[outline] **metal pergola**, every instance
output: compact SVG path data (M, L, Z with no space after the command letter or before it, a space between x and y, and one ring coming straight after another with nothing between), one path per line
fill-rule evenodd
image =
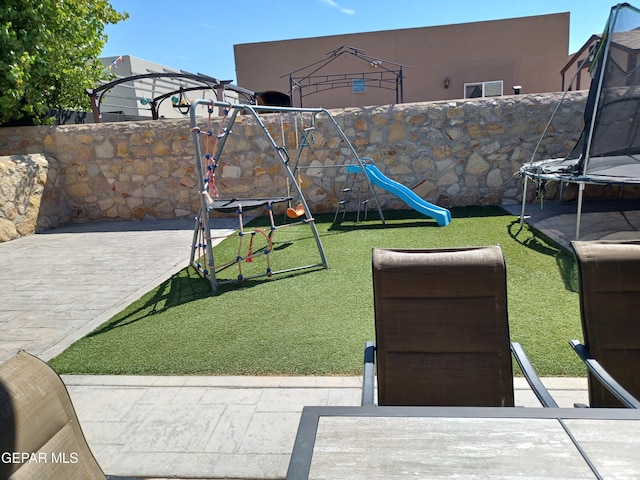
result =
M355 47L347 46L341 46L327 53L325 58L291 72L281 77L288 76L290 87L289 94L293 103L296 95L299 102L299 107L303 107L303 98L324 91L339 88L352 87L354 80L362 80L367 86L395 91L395 103L403 103L403 68L411 68L405 65L382 59L365 54L363 50ZM362 72L330 74L318 74L322 69L343 55L351 55L368 64L374 70Z
M152 72L116 78L93 89L88 89L87 93L91 100L94 122L99 123L102 117L101 109L105 104L105 96L112 102L107 105L112 108L124 107L125 102L133 100L140 103L151 112L152 120L158 120L160 107L165 100L171 99L173 106L186 115L189 111L190 102L186 96L187 92L211 90L216 99L223 101L225 90L235 92L239 101L249 104L256 104L256 96L254 92L231 84L231 81L224 81L199 73L195 74L187 72ZM118 105L121 100L123 105ZM113 90L118 87L117 91Z

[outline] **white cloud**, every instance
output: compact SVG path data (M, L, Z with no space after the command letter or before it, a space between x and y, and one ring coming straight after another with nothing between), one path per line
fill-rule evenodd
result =
M330 7L335 8L336 8L342 13L350 15L354 15L356 11L350 8L341 8L339 4L336 1L332 0L320 0L321 2Z

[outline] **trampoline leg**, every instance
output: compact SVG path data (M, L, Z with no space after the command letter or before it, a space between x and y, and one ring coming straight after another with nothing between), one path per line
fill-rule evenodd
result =
M520 219L520 227L522 228L524 220L525 215L526 197L528 178L525 174L524 177L523 182L522 203Z
M583 198L583 192L586 184L580 183L578 187L578 193L577 208L576 221L575 240L579 240L580 232L580 228L582 208Z

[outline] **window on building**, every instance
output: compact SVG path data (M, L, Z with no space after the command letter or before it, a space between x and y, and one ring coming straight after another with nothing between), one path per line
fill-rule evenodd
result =
M352 82L352 89L353 93L362 93L366 91L365 80L366 79L353 79Z
M503 81L493 81L473 83L465 83L464 88L465 98L475 98L499 96L503 96Z

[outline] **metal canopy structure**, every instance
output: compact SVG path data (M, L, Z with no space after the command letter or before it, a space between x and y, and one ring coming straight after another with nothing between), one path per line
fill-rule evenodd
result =
M349 46L341 46L326 54L326 58L320 60L282 76L281 78L288 76L290 87L289 94L293 103L296 92L299 103L299 107L303 107L303 98L320 92L337 88L351 88L354 80L361 80L371 87L396 91L395 103L403 103L403 68L411 68L405 65L366 55L362 49ZM322 69L343 55L351 55L366 63L375 70L372 71L350 73L328 74L319 74Z
M152 119L157 121L160 117L160 108L165 100L171 99L173 106L184 115L188 114L191 103L187 96L187 92L199 92L211 91L212 97L223 102L226 91L234 92L234 98L248 104L256 104L256 97L254 92L231 84L231 81L223 81L210 76L198 73L163 71L165 72L152 72L124 77L118 77L93 89L88 89L87 93L91 100L94 122L98 123L103 119L102 108L107 106L113 109L121 109L131 108L139 102L143 108L150 110Z

